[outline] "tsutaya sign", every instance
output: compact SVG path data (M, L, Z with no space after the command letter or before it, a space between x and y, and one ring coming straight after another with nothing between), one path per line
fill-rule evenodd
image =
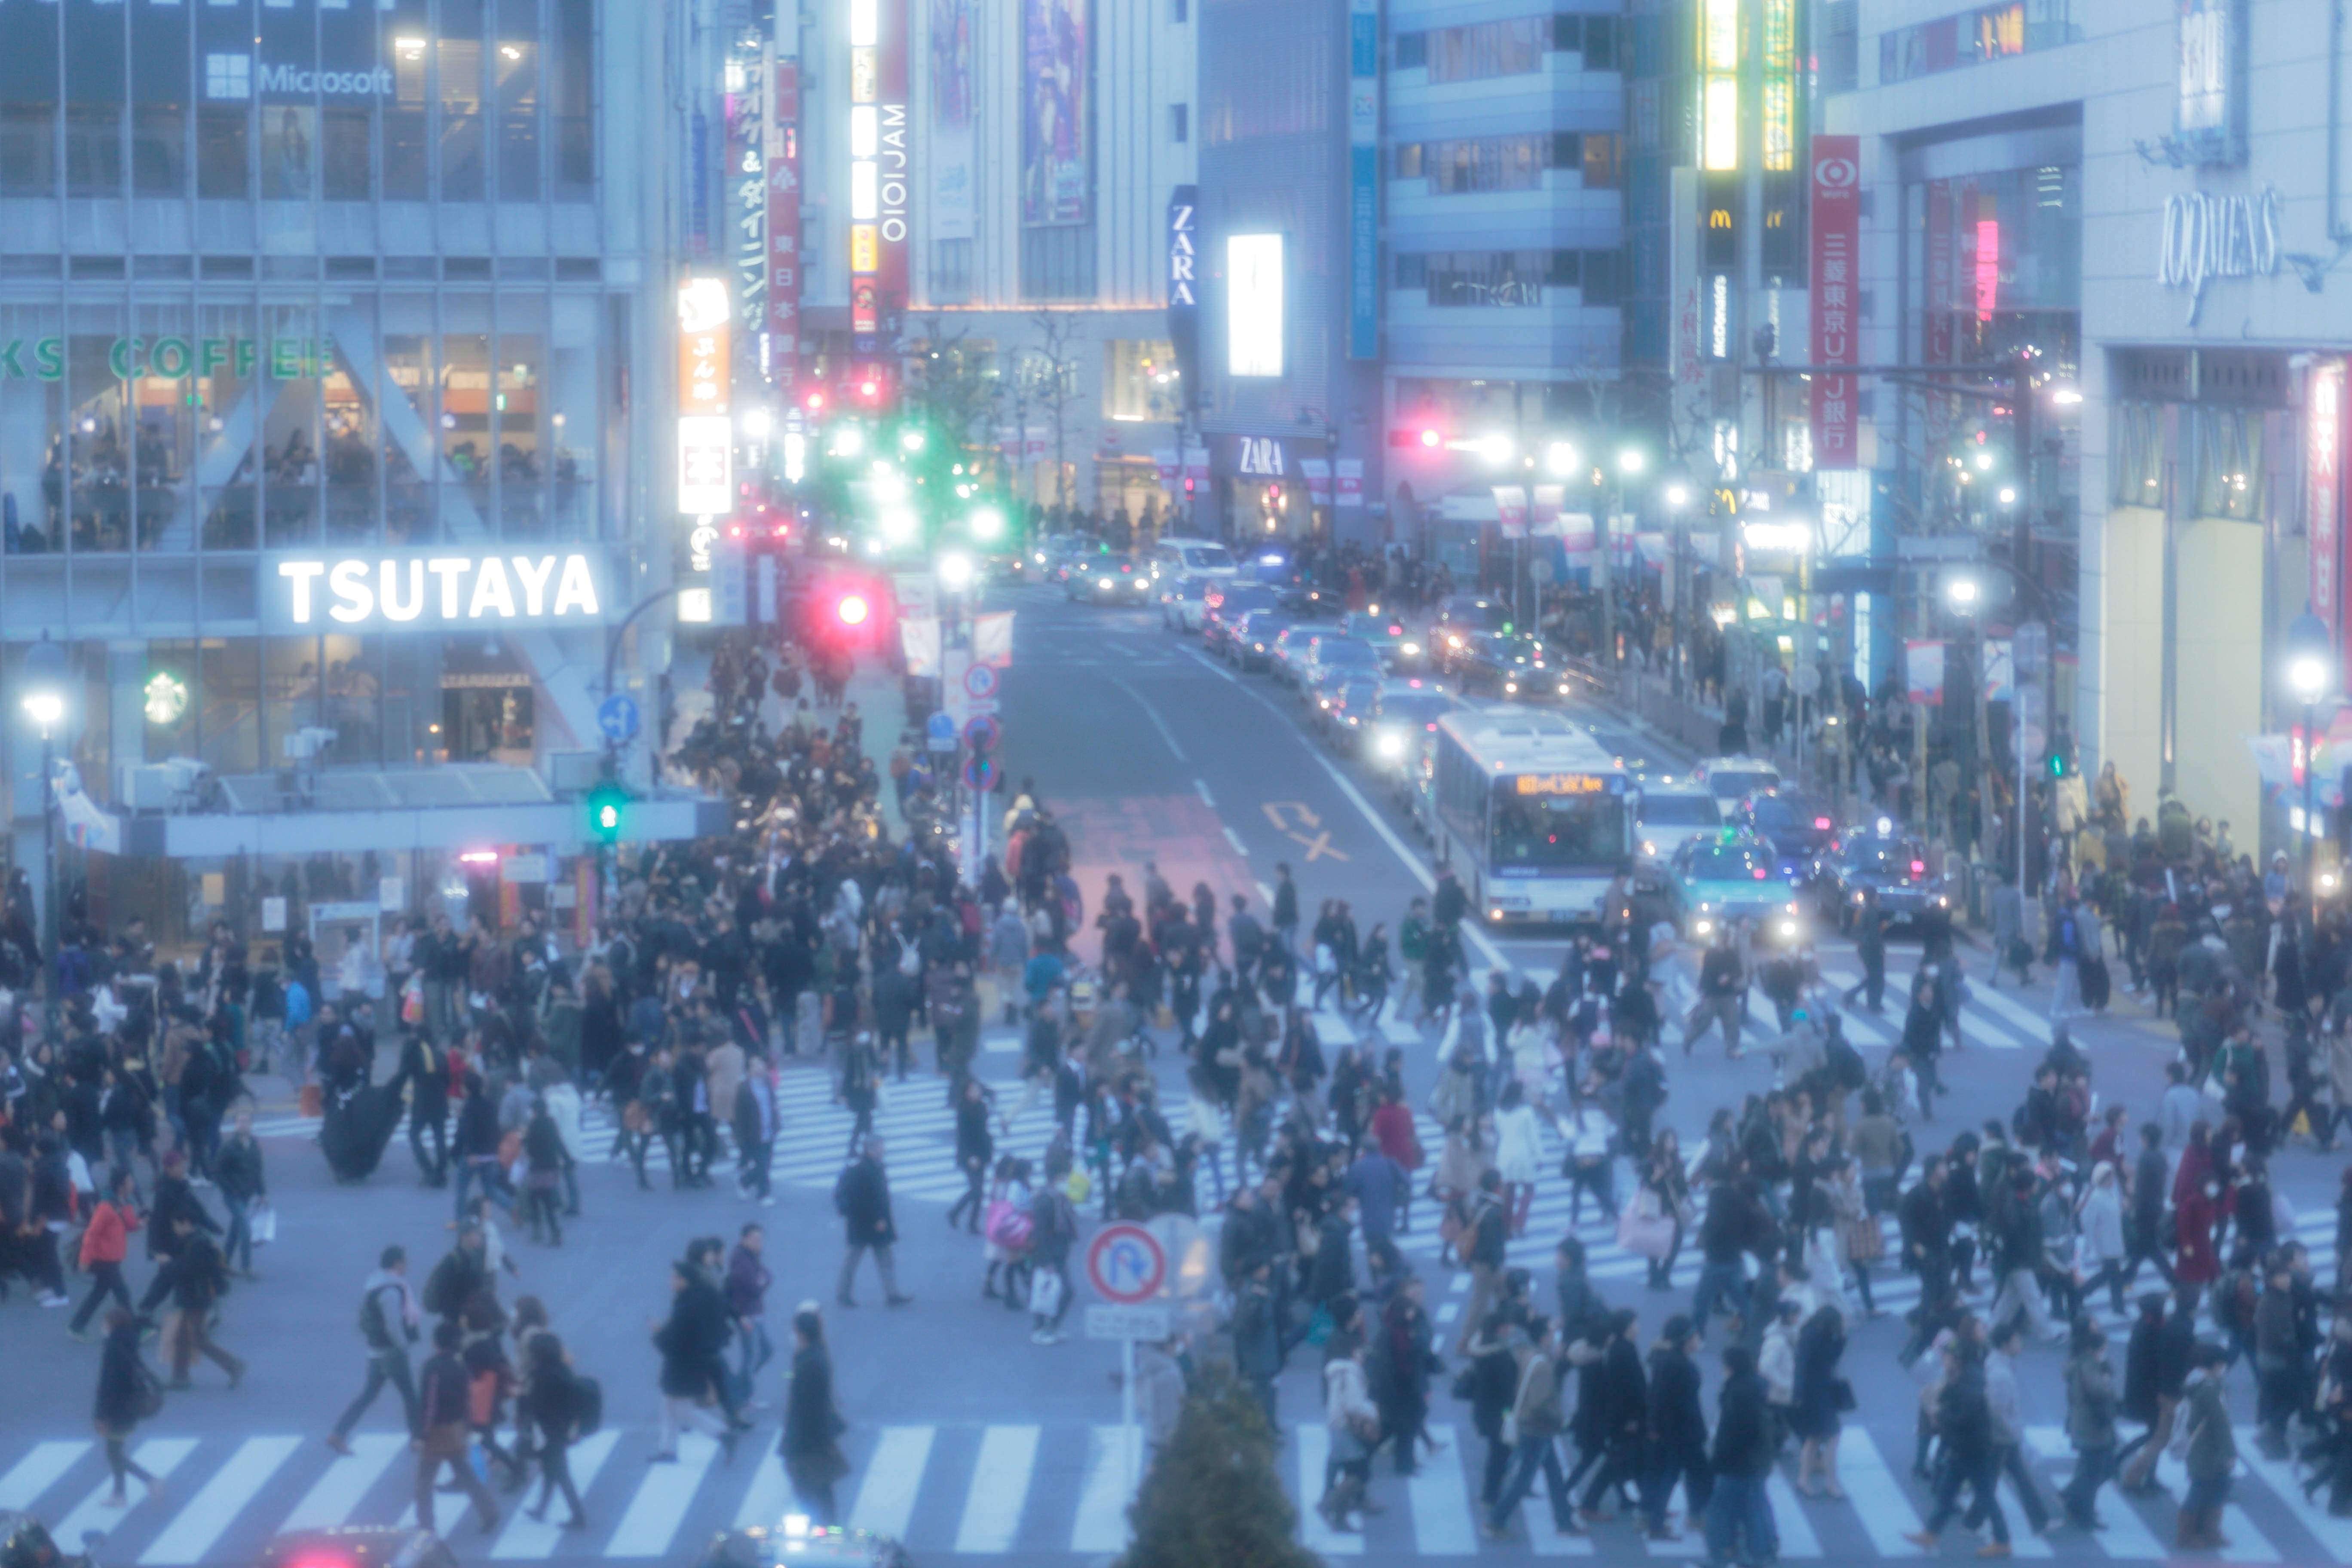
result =
M467 553L425 551L338 557L310 554L279 557L274 561L264 619L271 629L361 630L483 628L532 625L591 624L603 620L605 598L599 558L586 552Z

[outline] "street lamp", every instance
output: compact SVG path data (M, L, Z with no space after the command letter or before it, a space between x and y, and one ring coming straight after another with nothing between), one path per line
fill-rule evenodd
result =
M40 775L44 869L43 913L44 994L47 1000L46 1010L53 1033L56 1020L55 964L59 909L58 900L53 773L55 735L66 714L68 666L65 652L45 635L42 641L28 649L24 663L21 710L39 728L42 744Z
M1617 465L1622 474L1629 477L1640 475L1646 468L1646 456L1640 448L1628 447L1620 450L1617 456Z
M1964 615L1972 613L1980 597L1981 588L1975 578L1965 576L1956 576L1946 583L1945 591L1948 601L1956 612Z
M2307 611L2297 617L2288 629L2287 684L2303 708L2301 733L2303 796L2300 830L2302 868L2307 895L2312 887L2312 866L2315 836L2314 825L2315 722L2316 706L2330 684L2329 637L2325 623Z
M1580 463L1580 455L1573 445L1565 441L1554 441L1547 447L1546 460L1548 470L1554 478L1567 478L1576 470Z

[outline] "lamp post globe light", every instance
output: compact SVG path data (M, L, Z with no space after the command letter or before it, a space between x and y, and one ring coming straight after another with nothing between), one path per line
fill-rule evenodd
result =
M23 661L19 700L22 712L39 730L41 740L40 779L44 873L41 915L44 994L49 999L45 1010L52 1034L56 1024L54 970L59 914L55 834L54 742L67 712L68 662L64 650L47 637L28 649Z

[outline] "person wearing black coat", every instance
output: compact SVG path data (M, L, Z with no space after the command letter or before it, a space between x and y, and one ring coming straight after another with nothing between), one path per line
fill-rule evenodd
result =
M1972 1493L1971 1518L1980 1514L1989 1519L1995 1544L2005 1556L2010 1540L2006 1519L1996 1491L1998 1470L1992 1416L1988 1400L1980 1350L1966 1345L1952 1352L1958 1361L1938 1398L1935 1426L1946 1458L1936 1489L1934 1509L1923 1531L1906 1537L1924 1551L1934 1552L1942 1530L1959 1510L1959 1492L1966 1486Z
M1525 1338L1515 1319L1499 1310L1490 1315L1479 1334L1469 1343L1465 1379L1469 1390L1473 1427L1486 1443L1480 1499L1483 1509L1490 1510L1501 1495L1513 1449L1504 1436L1504 1421L1515 1400L1520 1373L1515 1348Z
M2140 1450L2127 1465L2119 1460L2118 1488L2127 1493L2146 1495L2150 1489L2156 1461L2170 1440L2196 1351L2196 1321L2200 1289L2192 1284L2178 1287L2171 1310L2155 1331L2150 1368L2156 1399L2155 1421L2147 1434L2126 1446L2125 1453ZM2134 1374L2133 1355L2141 1337L2137 1323L2126 1349L2126 1413L2133 1413ZM2154 1310L2143 1300L2143 1321Z
M461 1226L467 1215L469 1191L476 1183L512 1216L513 1201L498 1165L500 1134L497 1109L479 1074L468 1071L465 1081L466 1098L457 1114L452 1158L457 1173L453 1213Z
M661 1357L659 1386L664 1401L658 1448L653 1462L676 1461L679 1431L688 1427L716 1437L731 1461L738 1435L738 1427L712 1414L704 1402L720 1395L724 1384L722 1357L730 1329L723 1295L690 1258L672 1264L672 1303L667 1320L654 1326L654 1343Z
M968 1211L968 1230L978 1235L985 1204L985 1184L994 1153L986 1087L977 1079L967 1079L955 1109L955 1151L958 1166L966 1179L966 1191L947 1212L947 1223L952 1228Z
M871 1250L885 1289L887 1305L902 1306L912 1299L898 1290L892 1250L898 1237L892 1214L883 1139L867 1137L859 1156L845 1168L835 1186L835 1204L845 1223L846 1249L837 1285L836 1300L845 1308L857 1305L851 1293L857 1264L864 1254Z
M1612 1332L1605 1349L1598 1378L1580 1389L1580 1396L1596 1402L1595 1429L1602 1443L1604 1457L1589 1483L1580 1507L1580 1519L1588 1525L1600 1521L1599 1502L1610 1487L1624 1488L1639 1483L1643 1471L1644 1439L1649 1419L1648 1386L1641 1354L1634 1342L1638 1318L1632 1310L1621 1310L1612 1321Z
M794 1349L780 1448L797 1501L816 1525L829 1526L839 1518L835 1489L850 1468L837 1440L847 1428L835 1404L831 1365L821 1319L814 1306L804 1306L793 1319Z
M395 1102L404 1084L409 1093L409 1140L413 1156L425 1185L446 1185L450 1155L446 1131L449 1114L447 1058L428 1030L411 1035L404 1045L398 1072L389 1090ZM428 1131L433 1147L429 1158L425 1146Z
M1711 1467L1714 1480L1706 1518L1707 1556L1717 1563L1735 1561L1734 1544L1744 1533L1744 1550L1735 1560L1767 1564L1779 1557L1780 1542L1766 1482L1773 1468L1776 1438L1766 1384L1757 1372L1754 1353L1742 1344L1732 1344L1722 1353L1726 1376L1721 1387Z
M526 1510L533 1520L543 1520L556 1490L562 1490L571 1512L563 1529L573 1531L586 1529L585 1511L569 1468L568 1455L578 1413L579 1383L561 1340L551 1331L541 1330L528 1340L526 1375L517 1414L536 1437L535 1450L541 1470L541 1487L539 1500Z
M113 1484L106 1506L121 1507L126 1503L126 1478L136 1475L152 1495L161 1488L158 1479L129 1458L128 1443L151 1398L154 1376L140 1358L140 1325L131 1313L120 1306L110 1309L105 1319L106 1333L93 1412L94 1426L104 1442Z
M1353 1194L1341 1194L1339 1201L1325 1214L1319 1224L1318 1246L1308 1279L1307 1300L1318 1307L1329 1307L1356 1289L1351 1237L1360 1206Z
M1692 1357L1700 1342L1689 1318L1678 1315L1669 1320L1650 1354L1648 1372L1648 1463L1641 1489L1649 1537L1667 1542L1680 1537L1667 1523L1667 1506L1678 1479L1685 1489L1686 1517L1698 1521L1706 1511L1713 1481L1707 1456L1707 1436L1698 1370Z

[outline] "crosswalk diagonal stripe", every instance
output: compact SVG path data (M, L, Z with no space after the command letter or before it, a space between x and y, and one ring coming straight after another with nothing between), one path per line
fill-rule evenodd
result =
M772 1448L762 1455L751 1483L734 1516L734 1528L740 1530L763 1527L774 1529L793 1505L793 1496L781 1455Z
M2254 1427L2236 1427L2235 1441L2241 1465L2257 1477L2336 1563L2352 1563L2352 1521L2336 1516L2315 1504L2308 1498L2288 1463L2272 1458L2263 1451L2260 1434Z
M1120 1552L1129 1544L1126 1508L1139 1482L1145 1460L1138 1429L1121 1426L1095 1426L1088 1435L1088 1458L1069 1542L1071 1552L1094 1554Z
M934 1443L936 1427L924 1425L885 1426L866 1467L866 1473L850 1514L850 1523L855 1528L901 1540L906 1538L921 1479Z
M96 1486L51 1531L55 1539L63 1549L77 1552L92 1534L105 1534L117 1521L125 1521L154 1506L152 1501L131 1491L129 1509L109 1509L106 1500L113 1486L110 1478ZM198 1447L197 1438L148 1438L131 1455L134 1462L153 1475L159 1481L167 1479Z
M1868 1433L1859 1426L1847 1426L1842 1436L1839 1459L1847 1478L1843 1483L1865 1533L1881 1556L1918 1557L1920 1550L1905 1537L1922 1529L1921 1521Z
M648 1465L620 1521L601 1553L606 1558L652 1558L666 1555L719 1452L717 1440L698 1433L680 1434L675 1460Z
M1040 1437L1040 1427L1025 1424L988 1426L982 1436L954 1547L958 1554L1003 1554L1013 1548L1027 1496Z
M551 1555L564 1534L560 1521L533 1520L519 1505L489 1552L494 1560L537 1560ZM583 1494L583 1501L618 1444L620 1433L608 1427L588 1436L572 1447L566 1458L575 1488Z
M58 1482L94 1445L87 1439L41 1441L0 1479L0 1510L18 1511L30 1509L52 1486Z
M142 1568L166 1564L191 1564L204 1562L215 1543L296 1450L299 1441L292 1436L270 1436L247 1438L181 1510L138 1560Z
M1780 1538L1780 1556L1784 1559L1816 1559L1823 1556L1821 1542L1803 1506L1787 1478L1776 1468L1767 1479L1767 1491Z
M1301 1424L1293 1429L1296 1467L1294 1497L1301 1523L1302 1541L1310 1550L1324 1555L1361 1555L1365 1548L1361 1534L1334 1531L1314 1506L1322 1494L1330 1449L1329 1430L1319 1423Z
M1454 1427L1436 1423L1427 1428L1442 1450L1435 1461L1419 1466L1406 1481L1417 1549L1425 1555L1466 1555L1475 1552L1477 1539L1464 1468L1458 1458Z
M368 1432L351 1437L352 1454L335 1458L308 1490L283 1525L289 1532L340 1528L344 1525L393 1462L408 1447L404 1436Z
M2170 1555L2144 1521L2132 1500L2116 1489L2111 1479L2092 1500L2093 1510L2104 1522L2105 1528L2098 1532L2099 1543L2110 1558L2127 1561L2161 1561ZM2073 1451L2064 1436L2063 1428L2056 1426L2031 1426L2024 1430L2028 1446L2046 1462L2072 1458Z

